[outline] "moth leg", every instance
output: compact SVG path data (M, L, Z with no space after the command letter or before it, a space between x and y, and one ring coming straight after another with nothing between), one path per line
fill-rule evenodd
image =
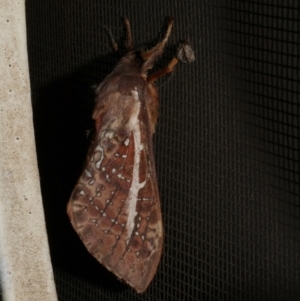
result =
M190 63L194 61L195 57L193 49L192 49L188 40L185 40L184 42L180 44L176 54L164 69L160 70L159 70L148 76L147 81L149 83L153 82L160 77L164 75L172 72L179 61L185 63Z
M175 56L168 64L165 68L154 73L148 76L147 81L148 84L153 82L160 77L164 75L172 72L179 61Z
M133 40L131 30L130 23L127 17L124 17L124 21L126 30L126 41L125 45L128 52L129 51L133 50Z
M145 61L142 68L142 73L152 68L154 60L163 53L163 50L168 40L171 33L173 23L173 19L174 18L170 17L168 19L168 25L166 33L162 41L155 46L151 49L147 51L141 51L141 55L144 61Z

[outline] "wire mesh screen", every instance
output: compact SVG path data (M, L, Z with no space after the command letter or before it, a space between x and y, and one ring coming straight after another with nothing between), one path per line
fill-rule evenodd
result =
M37 149L48 235L59 300L262 300L300 300L300 253L299 150L299 115L300 111L299 92L299 1L134 1L41 1L27 0L27 24L29 59ZM157 170L163 215L164 233L163 256L156 275L146 293L139 295L121 283L89 254L72 228L66 214L66 205L83 165L89 144L85 131L93 129L92 114L94 96L92 87L109 74L116 62L104 26L108 27L116 38L124 37L124 28L121 17L126 15L131 21L135 44L150 47L163 35L166 17L171 15L175 18L174 29L165 54L157 64L159 68L165 66L173 54L179 39L188 38L192 41L197 60L191 65L179 64L172 76L159 80L160 102L160 116L154 139Z

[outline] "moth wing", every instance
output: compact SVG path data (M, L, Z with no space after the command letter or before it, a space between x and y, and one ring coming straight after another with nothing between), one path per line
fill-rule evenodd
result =
M153 157L151 135L149 131L149 119L146 106L139 103L139 109L133 114L129 114L127 119L125 112L114 120L103 113L96 115L96 127L97 131L94 142L91 146L84 170L75 187L68 203L67 211L73 226L88 250L96 259L119 278L131 286L138 292L143 292L152 280L160 260L163 240L163 234L160 204ZM119 95L121 103L127 101L132 108L137 102L130 104L130 99L121 99L129 96ZM114 111L117 109L109 109L104 112ZM105 123L106 119L111 121ZM136 114L136 118L132 117Z

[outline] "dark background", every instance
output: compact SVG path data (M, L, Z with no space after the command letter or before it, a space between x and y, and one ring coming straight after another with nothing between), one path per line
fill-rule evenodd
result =
M299 2L278 0L262 1L209 1L205 0L169 1L96 1L26 0L29 59L37 150L48 235L59 301L130 300L300 300L300 247L299 154L300 73L299 46ZM166 22L165 17L172 15L175 19L173 32L164 56L157 64L157 68L163 67L172 56L180 39L188 38L192 41L197 60L191 65L179 65L173 75L158 81L161 103L160 116L154 140L165 235L163 256L156 275L145 295L139 295L121 283L90 256L70 225L65 208L71 192L81 171L89 143L85 132L92 129L93 86L101 81L112 69L117 59L113 54L103 25L109 27L118 41L125 34L121 17L127 15L131 22L136 45L153 46L164 33Z

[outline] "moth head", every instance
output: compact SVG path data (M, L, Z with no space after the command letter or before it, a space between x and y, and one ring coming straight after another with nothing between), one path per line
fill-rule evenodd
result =
M143 60L140 54L140 51L130 51L121 58L116 67L115 70L117 73L121 72L122 74L131 75L140 75L141 73L141 67L143 64Z
M137 51L133 51L134 47L129 20L126 16L124 19L126 30L127 39L126 37L126 48L127 52L120 61L117 66L119 70L125 72L130 75L138 73L144 77L147 77L148 70L152 69L154 63L157 58L162 55L165 46L170 36L173 23L173 18L171 17L168 18L167 30L162 40L156 45L152 48L146 51L142 49ZM113 39L113 43L115 50L119 49Z

